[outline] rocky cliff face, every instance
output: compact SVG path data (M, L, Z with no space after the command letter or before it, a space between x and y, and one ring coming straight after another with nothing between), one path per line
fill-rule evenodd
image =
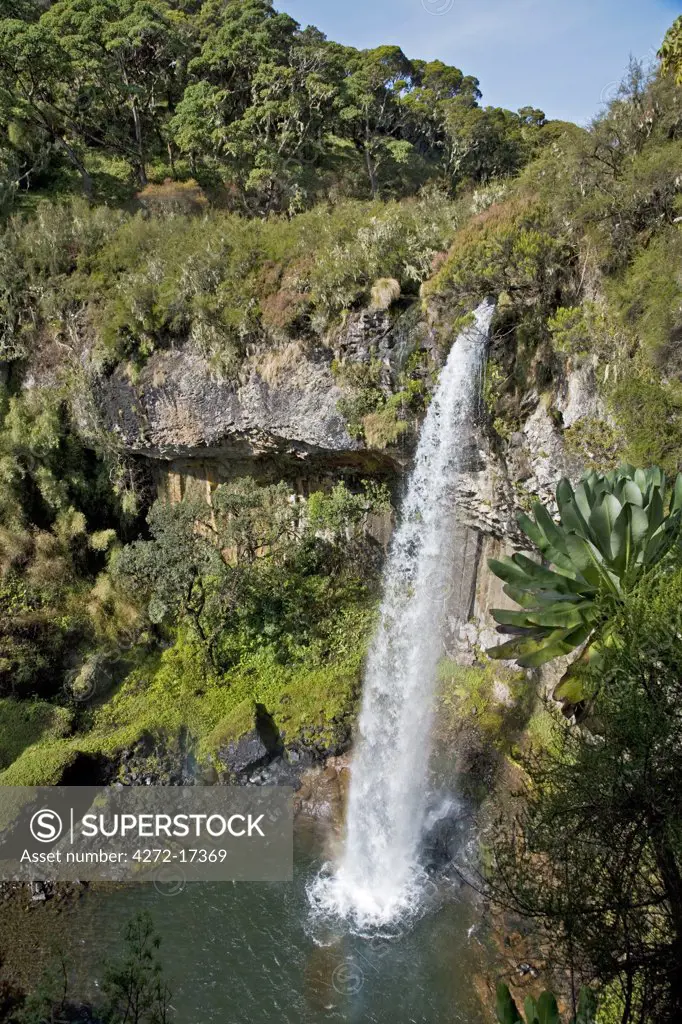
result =
M218 483L246 474L266 482L286 478L300 494L317 488L324 479L352 476L397 479L409 461L410 440L387 450L373 449L351 435L347 421L338 409L343 393L331 368L334 360L359 364L379 363L386 390L410 351L416 347L435 344L424 322L411 311L400 316L375 309L353 314L318 347L299 341L265 348L254 345L236 380L225 379L192 346L154 353L134 379L123 365L110 376L98 378L93 385L98 430L108 433L125 454L142 459L151 467L160 492L177 501L189 490L205 493Z
M584 470L581 462L566 451L562 431L582 420L604 416L592 366L588 364L569 371L551 396L528 395L527 413L518 430L504 440L485 431L481 433L477 464L463 477L459 496L461 531L456 543L461 553L457 560L451 598L446 646L449 654L461 663L472 664L481 652L505 640L498 634L489 609L515 607L503 591L503 583L488 569L488 558L498 559L526 546L527 542L516 526L515 515L517 508L528 509L537 498L552 508L557 483L563 475L576 480ZM563 659L557 659L538 673L541 690L548 692L564 671Z
M332 371L333 360L358 364L379 362L387 389L411 352L418 348L428 351L436 364L440 358L437 331L415 307L399 315L383 310L366 310L352 314L318 349L301 342L260 350L255 346L236 381L225 380L191 347L154 354L134 382L123 368L96 384L95 400L101 427L112 433L125 453L145 459L152 467L159 492L176 501L189 493L208 495L215 484L246 474L265 481L287 479L298 493L306 493L340 477L373 477L391 480L397 489L410 461L413 437L385 450L374 450L352 436L338 405L343 395ZM499 639L486 609L508 604L500 583L487 569L488 558L511 552L524 543L515 523L515 510L539 498L551 506L555 485L561 476L577 477L583 467L565 451L563 430L583 419L603 417L592 364L586 363L567 372L550 395L530 391L523 399L521 421L504 440L483 424L458 491L461 528L452 540L457 566L449 599L452 624L447 644L454 655L467 660ZM378 524L384 540L389 523Z
M163 461L200 459L209 456L231 463L271 455L304 460L322 454L350 455L361 447L348 434L344 419L336 409L341 394L334 382L327 360L301 352L289 355L289 362L273 377L254 366L245 368L245 379L238 383L221 379L199 355L188 347L172 352L162 352L152 357L134 384L121 369L98 386L98 403L105 425L117 435L127 452Z

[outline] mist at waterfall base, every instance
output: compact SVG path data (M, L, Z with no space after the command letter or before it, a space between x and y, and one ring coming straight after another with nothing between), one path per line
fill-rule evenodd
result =
M452 608L451 591L457 553L452 546L457 534L457 479L472 445L485 351L495 305L487 300L476 309L473 324L464 330L453 345L422 426L414 463L384 575L380 622L368 656L363 689L363 701L353 756L344 850L337 864L328 864L307 889L314 915L341 920L360 934L390 927L420 914L429 885L420 847L428 816L439 812L429 807L428 779L438 662L443 652L444 616L465 615L467 610Z

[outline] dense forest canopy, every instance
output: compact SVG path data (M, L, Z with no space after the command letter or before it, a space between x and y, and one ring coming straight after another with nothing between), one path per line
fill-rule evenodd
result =
M88 198L133 179L140 188L164 171L173 177L191 172L202 184L225 187L227 203L245 211L298 210L321 195L351 196L406 195L432 179L454 188L461 180L481 181L518 171L539 143L545 114L530 106L516 112L481 106L477 79L441 62L409 59L397 45L361 51L329 41L315 27L304 29L266 0L103 0L60 0L48 7L28 1L14 7L0 23L0 202L11 203L16 192L39 188L55 176L76 177Z

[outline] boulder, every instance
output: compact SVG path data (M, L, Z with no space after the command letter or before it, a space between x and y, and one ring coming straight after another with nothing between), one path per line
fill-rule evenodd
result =
M273 719L262 704L255 704L254 727L243 734L239 738L228 743L218 751L218 756L231 776L245 777L268 764L282 753L282 742Z

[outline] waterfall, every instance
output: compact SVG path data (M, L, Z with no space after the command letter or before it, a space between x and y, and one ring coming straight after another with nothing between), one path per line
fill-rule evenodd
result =
M475 310L475 322L461 333L451 350L423 424L412 471L386 568L379 625L370 650L365 673L362 708L352 764L345 845L339 864L316 879L308 891L313 908L327 916L338 916L360 930L388 925L413 912L420 899L419 849L427 803L428 770L437 667L442 651L442 629L456 555L451 543L457 523L457 477L473 441L472 431L479 397L482 366L494 305L486 301Z

